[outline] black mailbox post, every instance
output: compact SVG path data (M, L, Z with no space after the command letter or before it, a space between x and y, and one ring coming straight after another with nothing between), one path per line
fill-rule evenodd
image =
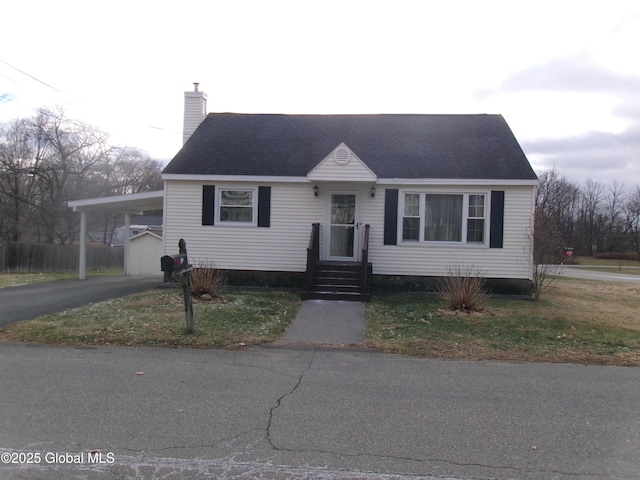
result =
M185 240L180 239L179 246L180 253L176 255L166 255L161 258L161 269L164 273L164 281L169 282L175 279L182 285L184 301L185 311L186 329L188 333L194 333L194 327L193 306L191 297L189 272L194 268L188 262Z

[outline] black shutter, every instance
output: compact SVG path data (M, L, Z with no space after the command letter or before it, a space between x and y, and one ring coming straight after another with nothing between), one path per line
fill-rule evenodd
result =
M385 189L384 223L384 245L397 245L397 235L398 213L398 196L399 192L398 189Z
M491 191L490 232L490 248L503 248L504 218L504 209L505 191Z
M258 227L270 227L271 191L271 186L259 186L258 191Z
M215 207L215 185L203 185L202 192L202 225L214 225Z

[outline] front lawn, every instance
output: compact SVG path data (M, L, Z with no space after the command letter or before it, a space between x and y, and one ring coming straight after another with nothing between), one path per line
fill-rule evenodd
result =
M377 296L368 308L367 345L382 350L436 358L503 360L628 365L640 365L640 286L631 284L612 284L563 278L539 302L505 299L490 299L483 312L469 314L446 311L437 297L421 295L395 295Z
M185 317L181 289L158 289L81 307L57 314L44 316L34 320L14 324L0 330L0 341L19 341L43 343L81 345L135 345L203 348L272 342L282 334L295 315L300 303L298 294L281 291L233 291L225 293L223 301L194 301L195 334L185 333Z
M633 284L596 282L563 277L538 301L491 298L482 313L457 314L444 310L440 298L424 294L399 294L377 295L367 306L366 347L385 351L436 358L475 360L497 360L626 365L640 365L640 286ZM180 289L159 289L91 305L8 326L0 330L0 340L79 345L135 345L204 348L270 343L279 338L293 319L301 303L297 292L272 290L227 290L222 301L194 301L196 334L185 334L184 309Z

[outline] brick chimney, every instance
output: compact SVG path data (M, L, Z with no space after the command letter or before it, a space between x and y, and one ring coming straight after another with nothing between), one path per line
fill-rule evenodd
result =
M194 91L184 91L184 111L183 134L183 144L185 143L204 119L207 113L207 97L206 93L199 91L199 83L193 83L194 87Z

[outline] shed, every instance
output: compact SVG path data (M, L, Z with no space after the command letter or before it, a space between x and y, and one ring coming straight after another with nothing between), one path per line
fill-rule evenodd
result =
M129 256L127 264L128 270L126 275L160 275L160 259L163 255L163 238L149 230L148 230L131 237L129 240Z

